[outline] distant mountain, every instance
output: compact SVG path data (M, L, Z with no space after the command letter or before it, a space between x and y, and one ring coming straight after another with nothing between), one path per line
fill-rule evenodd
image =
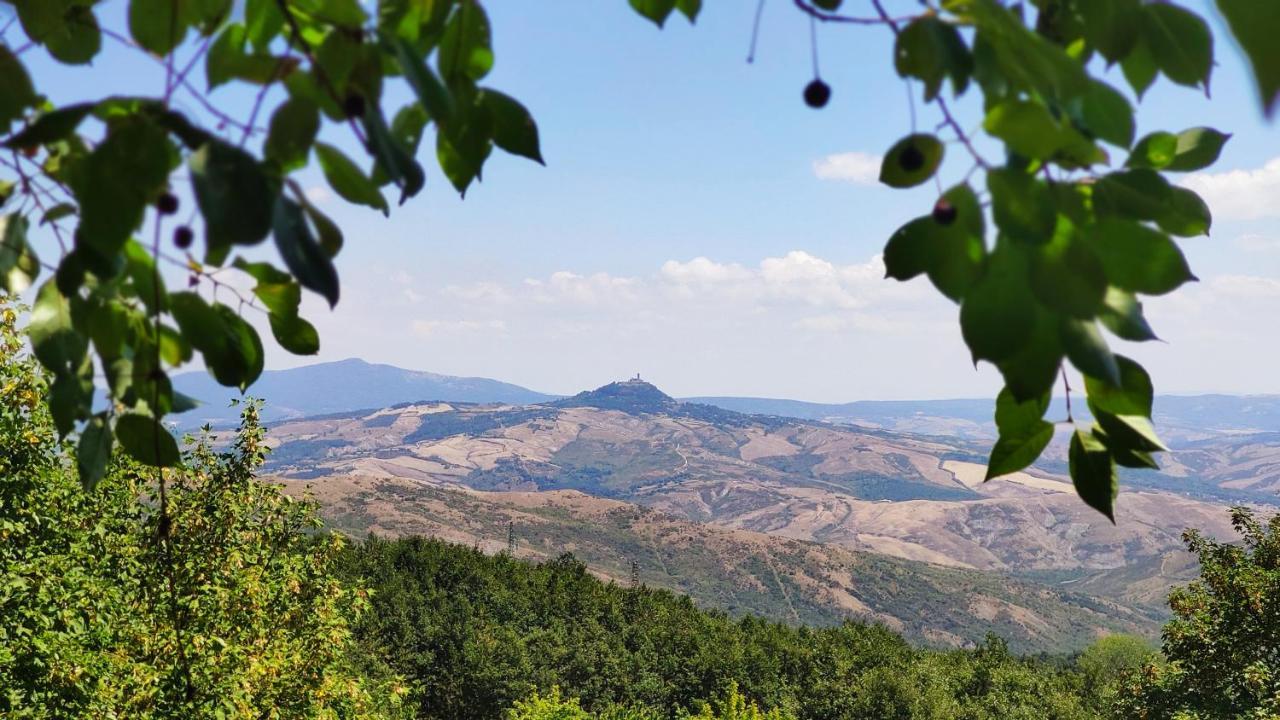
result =
M985 439L995 437L993 417L994 403L992 398L906 401L859 401L837 404L818 403L781 399L745 397L693 397L686 400L744 413L773 415L856 425L920 434L957 436L972 439ZM1280 432L1280 395L1203 395L1191 396L1157 395L1154 405L1154 424L1173 442L1189 442L1226 434ZM1047 415L1052 418L1065 418L1066 410L1063 397L1053 399ZM1073 409L1076 420L1090 420L1088 411L1082 397Z
M265 399L264 420L268 421L386 407L398 403L433 400L454 402L528 404L554 400L557 396L548 395L512 384L486 378L462 377L407 370L384 364L372 364L357 358L284 370L264 372L250 390L251 395ZM240 394L234 389L221 386L205 371L178 374L173 380L174 388L202 402L197 409L173 417L184 427L195 427L205 423L224 424L236 421L239 412L228 404Z
M618 410L634 414L678 411L680 403L653 385L638 379L610 383L595 390L582 392L570 397L551 403L558 407L591 407Z

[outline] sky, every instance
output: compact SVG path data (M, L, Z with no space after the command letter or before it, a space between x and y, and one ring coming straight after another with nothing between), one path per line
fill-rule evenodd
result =
M496 152L485 166L484 181L459 199L426 151L419 157L428 173L427 190L386 217L335 198L313 168L301 175L310 196L343 227L348 241L337 261L343 297L334 311L316 296L304 301L304 313L322 334L319 357L292 357L267 341L269 370L353 357L438 373L492 377L551 393L571 393L639 373L673 395L753 395L829 402L986 396L999 389L1000 377L990 365L974 367L959 335L958 310L922 278L904 284L883 278L882 247L897 226L933 207L933 185L905 192L876 184L880 153L911 129L906 87L891 69L892 36L883 28L818 26L819 70L834 91L829 106L819 111L804 106L800 92L811 78L809 22L788 1L771 0L764 7L755 63L746 63L754 2L708 2L694 27L674 16L662 31L632 12L624 0L488 0L497 64L485 83L522 100L538 121L546 167ZM1241 54L1211 12L1205 12L1220 32L1211 95L1161 82L1139 105L1139 133L1207 125L1235 134L1213 170L1177 179L1205 196L1216 218L1211 236L1181 243L1200 282L1145 304L1161 343L1112 345L1146 364L1160 393L1280 393L1280 335L1273 331L1280 308L1280 128L1264 119ZM59 68L35 49L22 57L57 102L156 88L164 82L161 66L111 42L90 73ZM211 96L225 112L246 118L254 95L242 90L219 90ZM971 166L956 145L940 171L944 186L961 180ZM968 128L982 121L976 91L955 106ZM919 129L929 131L940 118L915 87ZM103 23L120 29L124 0L106 0ZM383 100L388 116L411 98L399 85ZM342 128L330 128L324 139L355 149ZM193 100L178 98L178 106L200 113ZM1106 77L1128 93L1117 70Z

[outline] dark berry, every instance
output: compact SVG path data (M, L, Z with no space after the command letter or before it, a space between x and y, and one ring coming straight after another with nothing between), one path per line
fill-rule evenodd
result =
M906 172L914 172L919 170L924 166L925 160L923 153L914 145L909 145L902 150L898 157L898 163L900 168Z
M364 116L366 106L364 97L356 93L352 93L347 96L343 103L343 108L344 112L348 118L356 119Z
M954 223L957 217L958 212L955 206L945 198L940 198L935 205L932 212L933 219L938 223L944 226L948 226Z
M37 155L38 151L38 147L34 145L22 148L23 155L28 158L33 158Z
M176 247L184 250L190 247L193 241L193 231L187 226L183 225L175 229L173 237L173 241Z
M171 215L177 212L179 205L179 200L172 194L167 192L158 197L156 204L156 208L162 214L167 215Z
M814 79L805 87L803 95L805 103L810 107L816 109L824 107L829 101L831 94L831 89L825 82L820 79Z

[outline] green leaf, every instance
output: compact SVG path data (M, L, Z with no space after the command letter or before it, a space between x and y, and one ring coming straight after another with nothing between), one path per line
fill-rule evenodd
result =
M63 139L72 134L83 120L96 106L91 103L82 103L63 107L42 114L29 126L6 141L3 147L20 150L33 148Z
M1056 380L1061 368L1063 353L1059 337L1058 318L1032 301L1032 325L1026 341L1021 350L997 365L1008 389L1020 403L1048 393Z
M1089 246L1079 239L1071 222L1065 217L1059 216L1059 227L1053 239L1048 243L1032 248L1030 285L1037 298L1049 308L1057 312L1083 319L1095 318L1101 308L1107 285L1107 280L1102 264Z
M885 249L886 276L905 281L926 271L935 286L946 296L958 302L980 274L985 253L983 211L973 190L965 183L949 189L940 199L931 215L915 219L902 227L890 239Z
M1159 70L1176 83L1189 86L1204 85L1207 89L1213 61L1213 38L1207 23L1196 14L1170 2L1158 2L1144 5L1141 26L1143 38L1149 48Z
M701 10L702 4L702 0L676 0L676 4L677 10L683 14L691 23L695 22L697 17Z
M1162 169L1168 166L1173 160L1177 152L1178 137L1166 131L1157 131L1143 137L1133 149L1126 163L1126 167L1138 167Z
M629 0L631 7L642 16L652 21L660 28L664 25L665 21L676 7L677 0Z
M339 26L351 30L358 30L369 19L360 6L360 0L290 0L290 6L299 10L325 23Z
M1095 423L1091 430L1092 435L1106 447L1115 463L1122 467L1160 470L1159 466L1150 453L1125 446L1109 437L1100 425Z
M1202 198L1193 191L1182 187L1172 187L1170 198L1163 213L1157 219L1158 227L1173 235L1184 237L1191 237L1208 234L1212 223L1212 218L1210 210Z
M9 49L6 45L0 45L0 132L6 132L12 121L21 118L25 109L35 105L37 98L29 75L19 59Z
M1101 81L1091 80L1087 91L1079 103L1078 120L1096 137L1118 147L1127 148L1133 143L1135 132L1135 124L1132 105L1121 93L1111 86Z
M1201 170L1208 167L1217 161L1223 147L1231 135L1206 127L1195 127L1177 134L1175 155L1164 169L1181 172Z
M286 265L302 286L321 294L333 308L339 297L338 277L331 260L311 234L301 207L297 204L281 196L277 201L274 223L274 235L277 247Z
M247 29L242 23L230 23L210 46L205 63L206 77L210 91L236 78L251 83L263 85L289 77L300 63L294 56L276 56L263 52L246 52Z
M90 412L94 389L93 380L93 365L90 357L84 356L75 372L61 372L56 375L48 390L47 403L60 439L73 431L76 422L88 416Z
M999 438L992 450L985 480L1023 470L1037 459L1052 438L1054 429L1052 424L1043 420L1043 416L1049 405L1048 393L1020 402L1009 388L1004 388L996 400L995 420L999 433Z
M459 192L464 195L471 182L480 178L483 165L492 150L490 117L487 113L473 110L465 116L456 117L453 125L437 133L437 159L445 175Z
M494 144L509 153L527 158L545 165L540 150L538 128L527 109L512 97L486 87L480 94L479 103L489 115L492 123L492 136Z
M187 32L187 24L189 19L182 10L183 2L179 0L129 0L128 23L131 35L138 45L156 55L164 57L183 42Z
M1026 262L1015 249L999 246L990 257L985 272L973 285L963 299L960 316L962 334L975 361L983 359L998 363L1017 354L1028 342L1035 321L1033 297L1027 283Z
M76 244L94 255L85 257L86 262L99 259L110 262L142 221L147 202L164 188L168 180L174 149L164 130L143 116L134 115L115 123L105 141L99 144L83 163L79 165L71 183L80 207L80 223L76 233ZM112 273L100 263L88 266L101 276L109 277Z
M1273 3L1254 0L1216 0L1217 7L1229 24L1232 34L1242 47L1251 64L1255 81L1259 90L1264 112L1271 118L1280 97L1280 45L1274 41L1280 31L1280 7Z
M132 285L133 293L142 301L149 312L162 312L167 309L165 301L166 295L162 277L156 271L155 258L135 240L130 239L124 246L125 268Z
M895 188L907 188L919 185L929 180L935 173L943 158L944 146L935 136L928 134L913 134L902 139L895 144L884 157L879 177L880 182Z
M40 268L38 260L27 238L28 224L26 218L14 212L14 214L0 215L0 289L14 295L24 292L32 284L39 273Z
M393 39L396 56L406 80L431 118L441 127L449 126L452 121L453 111L453 101L448 91L440 80L424 61L419 52L408 42L400 38Z
M1091 244L1104 266L1108 280L1118 288L1135 292L1157 295L1169 292L1194 278L1181 251L1171 239L1163 233L1131 221L1105 218L1098 223L1091 237Z
M423 170L410 153L391 133L379 108L375 105L368 105L363 118L363 123L368 139L369 147L380 170L401 188L400 204L420 192L425 183L425 175Z
M1137 40L1137 29L1141 20L1141 7L1140 0L1076 0L1076 8L1082 17L1084 34L1088 40L1109 63L1117 62L1123 59L1132 51Z
M351 160L334 146L318 141L315 146L315 151L326 179L332 188L342 197L350 202L364 205L380 210L385 214L390 213L385 199L376 186Z
M1000 71L1014 87L1034 92L1047 99L1051 99L1061 104L1083 93L1087 88L1087 76L1080 63L1063 49L1027 26L1020 15L995 0L970 0L965 4L977 30L977 39L991 48ZM975 40L975 57L977 47L979 43Z
M284 28L284 17L280 12L277 0L247 0L245 12L246 37L256 51L263 52L267 50L271 42Z
M253 328L228 307L220 304L211 306L195 293L179 292L169 295L170 310L182 333L202 355L206 365L215 379L224 386L239 387L242 391L255 381L261 373L263 365L263 352L261 342Z
M300 97L291 97L279 106L271 117L267 139L264 148L264 157L276 163L284 174L304 167L320 126L319 112L314 103Z
M1081 430L1077 430L1073 435L1068 454L1070 474L1078 494L1084 502L1105 515L1114 523L1114 514L1113 505L1119 491L1118 479L1111 456L1106 447L1101 441Z
M1045 183L1020 170L1011 167L988 171L987 180L992 202L994 220L1001 233L1014 240L1030 244L1047 243L1053 236L1058 222L1052 193Z
M1004 141L1011 150L1027 158L1044 160L1052 157L1063 145L1062 129L1042 103L1025 100L1011 99L999 103L988 112L984 121L984 129L991 135Z
M1142 305L1133 294L1110 286L1104 299L1104 306L1098 318L1106 328L1118 337L1132 341L1145 341L1158 339L1143 315Z
M1060 335L1063 348L1068 359L1084 375L1117 385L1121 382L1120 373L1115 357L1107 345L1096 322L1064 317L1060 323Z
M1095 211L1100 216L1106 215L1141 220L1154 220L1165 213L1172 194L1171 187L1161 174L1148 168L1135 168L1129 170L1107 174L1095 183L1093 193Z
M273 203L279 193L277 184L271 181L255 158L240 148L220 140L212 140L190 156L189 163L196 200L206 223L207 255L224 254L232 245L251 245L262 241L271 229Z
M286 316L271 313L268 318L273 335L282 348L295 355L314 355L318 353L320 344L317 331L309 322L296 315Z
M459 0L458 6L446 24L437 55L441 75L450 83L456 78L465 78L475 81L482 79L492 69L494 57L491 47L489 20L482 6L475 0ZM666 0L672 7L675 0Z
M77 0L16 0L19 17L29 37L45 46L51 55L62 63L76 65L89 63L100 51L102 34L98 22L89 5Z
M305 194L298 190L295 195L319 237L318 241L320 246L327 256L331 258L335 257L341 249L344 241L343 234L336 224L307 200Z
M1090 410L1095 413L1106 412L1115 415L1134 415L1150 417L1153 407L1154 391L1149 375L1141 365L1127 357L1116 355L1115 360L1119 375L1119 382L1111 384L1092 377L1085 376L1085 389Z
M1128 449L1145 453L1169 450L1159 439L1149 418L1141 415L1115 415L1105 411L1097 411L1094 418L1107 437L1109 447Z
M1001 435L993 447L988 462L987 470L984 481L1023 470L1037 460L1054 436L1054 425L1041 419L1032 431L1013 435Z
M155 467L171 467L178 464L180 456L177 444L172 435L153 416L136 413L125 413L117 419L115 431L121 446L131 457L144 464Z
M412 102L398 110L393 119L389 130L391 137L396 140L409 156L415 156L420 146L422 136L429 119L427 114L419 102ZM371 179L380 187L390 183L391 179L379 164L375 161L371 175Z
M27 332L35 354L42 364L56 375L75 374L85 356L87 345L86 339L77 332L72 322L70 302L61 294L54 280L48 280L38 290L28 321Z
M76 458L79 476L82 486L86 492L92 492L105 474L113 445L114 437L102 413L90 420L81 433L77 448Z
M1158 67L1150 49L1147 44L1139 39L1137 43L1121 63L1123 74L1140 100L1154 82L1158 73Z
M954 95L964 93L973 70L973 58L955 26L931 15L916 18L897 35L894 54L896 71L902 77L913 77L921 80L925 87L925 100L930 101L936 97L945 78L951 78Z

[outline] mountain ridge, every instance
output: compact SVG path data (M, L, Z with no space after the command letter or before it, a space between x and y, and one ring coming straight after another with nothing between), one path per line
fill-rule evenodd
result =
M517 404L567 403L595 391L565 397L490 378L449 375L351 359L265 372L250 393L268 399L263 420L271 421L327 414L379 409L399 403L432 401ZM959 398L928 400L859 400L830 403L748 396L706 396L672 397L653 388L672 402L701 405L734 412L832 422L915 434L963 437L974 441L994 439L993 402L990 398ZM1259 394L1249 395L1206 394L1202 395L1156 395L1155 421L1171 442L1190 442L1225 434L1280 432L1280 395ZM174 417L182 427L194 427L209 422L219 425L234 423L239 413L227 406L239 392L217 385L206 372L195 371L174 376L174 388L203 402L197 409ZM1066 417L1063 398L1052 399L1049 416ZM1075 415L1087 421L1087 410L1077 406Z

